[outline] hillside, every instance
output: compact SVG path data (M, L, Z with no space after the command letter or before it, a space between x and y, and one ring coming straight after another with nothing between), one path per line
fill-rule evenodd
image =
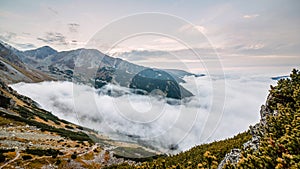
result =
M14 50L8 48L1 43L0 44L0 76L3 81L7 83L28 82L39 82L47 80L54 80L54 78L52 78L48 75L26 65L24 63L15 53Z
M279 80L276 86L272 86L265 107L266 111L268 114L265 118L266 123L260 126L256 131L260 131L260 142L258 148L246 149L242 151L240 159L237 164L229 164L224 166L224 168L232 168L233 165L239 168L296 168L300 168L300 148L299 150L300 142L300 71L294 69L288 78ZM253 133L257 136L259 134Z
M97 168L105 166L124 162L124 157L131 157L126 161L130 163L140 160L140 157L151 156L157 156L158 153L134 143L114 141L105 136L99 134L95 131L69 122L58 118L51 113L40 108L34 101L27 97L20 95L5 84L0 77L0 168L16 168L14 167L31 168L53 167L64 168Z
M156 168L160 169L171 168L199 168L203 169L210 168L224 168L228 169L239 168L251 168L255 169L260 168L300 168L300 110L300 72L294 69L288 78L278 80L277 86L271 86L270 92L266 103L262 106L260 114L261 118L260 122L253 126L251 126L249 131L239 134L232 138L201 145L194 147L187 151L173 156L163 157L134 166L126 163L119 165L110 166L109 168Z

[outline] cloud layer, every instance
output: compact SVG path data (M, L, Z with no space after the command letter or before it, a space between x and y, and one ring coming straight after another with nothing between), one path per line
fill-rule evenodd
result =
M128 89L110 85L100 90L95 89L84 85L77 85L70 82L45 82L33 84L19 83L10 86L20 93L30 97L39 103L42 108L49 110L59 117L81 125L95 129L104 134L109 136L114 139L138 142L161 150L170 153L188 149L195 145L232 136L240 132L247 130L248 126L257 122L259 118L259 109L261 104L265 101L270 83L275 83L266 76L253 76L249 77L231 76L226 79L226 98L223 116L220 122L209 127L218 129L213 133L205 133L204 126L207 122L208 115L211 114L213 91L211 85L212 81L219 82L225 80L218 77L198 77L200 78L188 77L184 78L187 82L183 86L193 92L195 96L187 102L182 102L182 104L168 104L165 99L139 95L131 94ZM121 93L120 97L113 97L104 93ZM179 145L178 151L170 151L169 148L174 145ZM203 139L200 135L213 134L209 139ZM221 100L215 104L222 105Z

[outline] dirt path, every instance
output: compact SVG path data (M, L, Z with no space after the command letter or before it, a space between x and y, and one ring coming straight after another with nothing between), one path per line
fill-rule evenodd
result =
M16 157L13 159L9 161L0 167L0 169L4 168L4 167L10 163L11 163L18 159L20 155L19 151L16 152Z
M88 151L83 152L79 154L78 155L78 156L82 156L91 152L95 150L93 149L95 149L99 146L97 144L93 145Z

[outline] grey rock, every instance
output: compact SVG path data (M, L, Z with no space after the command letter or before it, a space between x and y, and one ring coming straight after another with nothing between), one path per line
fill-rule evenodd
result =
M222 169L223 166L228 162L233 163L231 164L236 164L238 162L241 155L241 150L239 149L232 149L231 152L226 154L224 159L221 162L218 167L218 169Z
M267 117L269 116L276 115L277 113L277 111L272 111L268 108L268 104L269 100L271 100L273 96L270 93L267 99L266 104L261 106L260 113L260 119L259 123L258 123L253 126L249 126L250 132L250 133L252 136L251 140L250 140L243 144L243 148L242 150L238 149L232 149L231 152L226 154L224 158L221 162L218 167L218 169L222 169L226 163L227 161L234 165L237 164L241 155L241 151L250 150L254 150L254 151L258 150L259 146L260 140L264 135L265 134L265 130L267 127Z

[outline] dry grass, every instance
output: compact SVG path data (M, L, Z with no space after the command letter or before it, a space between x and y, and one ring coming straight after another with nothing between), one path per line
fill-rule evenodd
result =
M21 106L28 105L21 100L19 99L18 98L7 91L2 89L0 89L4 94L5 96L10 98L14 100L15 101L17 105Z
M5 118L0 116L0 126L4 126L10 124L12 124L16 126L25 126L25 124L21 122L17 122L13 120Z
M81 157L85 160L93 160L94 158L94 152L90 152L88 153Z
M54 122L50 120L46 121L42 119L39 117L35 116L34 119L35 121L49 125L57 128L64 128L63 125L58 125L54 123ZM59 136L55 133L52 134L57 136Z
M6 156L7 160L10 160L16 157L16 152L8 152L3 154Z

